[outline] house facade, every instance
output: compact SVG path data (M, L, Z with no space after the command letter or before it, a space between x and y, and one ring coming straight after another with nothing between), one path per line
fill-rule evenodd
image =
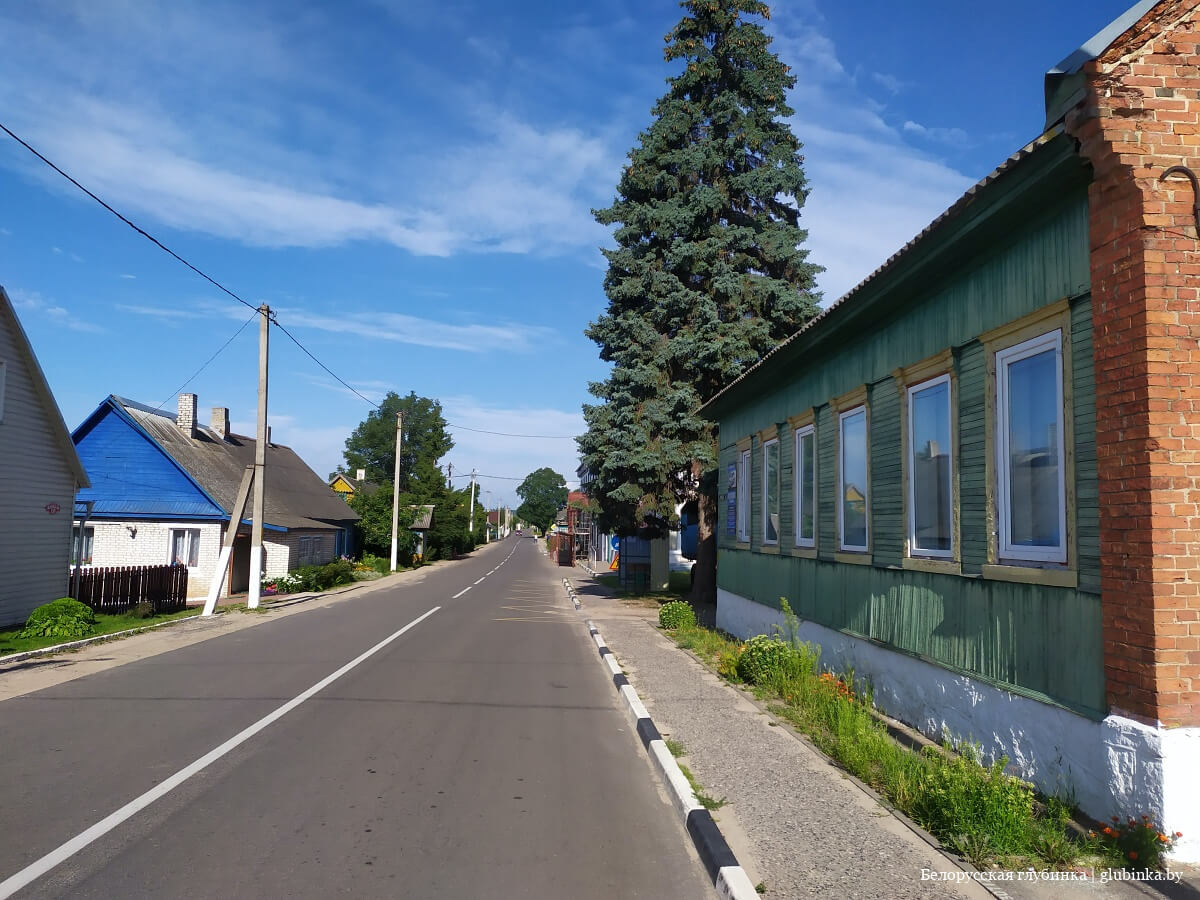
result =
M183 564L189 568L189 596L205 596L215 575L219 554L243 472L253 464L255 438L231 433L227 408L213 408L209 427L197 424L196 394L182 394L174 415L110 395L71 435L93 485L79 497L92 503L91 517L82 526L83 565L112 566ZM299 566L323 564L347 552L356 513L288 447L269 442L266 457L263 577L278 577ZM234 544L226 585L230 594L247 590L249 583L250 522L243 518Z
M720 428L721 520L718 537L718 626L738 635L770 632L785 597L802 621L801 637L822 645L822 662L871 681L878 707L934 736L977 741L987 757L1009 756L1012 770L1050 792L1070 793L1091 816L1148 814L1184 835L1176 851L1181 859L1200 859L1200 493L1200 353L1195 350L1200 252L1191 185L1163 177L1170 166L1188 163L1200 136L1200 77L1196 73L1196 3L1145 0L1049 73L1046 80L1047 130L982 181L871 276L781 345L704 407Z
M22 623L35 607L67 595L72 513L77 490L90 484L44 375L7 293L0 287L0 461L0 594L0 627Z

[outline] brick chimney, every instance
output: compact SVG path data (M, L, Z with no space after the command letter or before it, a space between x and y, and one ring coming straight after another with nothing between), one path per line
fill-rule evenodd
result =
M179 429L190 438L196 438L196 423L197 395L191 393L179 394L176 423Z
M211 420L210 427L215 432L224 440L228 434L230 429L229 422L229 412L228 408L214 407L211 412Z

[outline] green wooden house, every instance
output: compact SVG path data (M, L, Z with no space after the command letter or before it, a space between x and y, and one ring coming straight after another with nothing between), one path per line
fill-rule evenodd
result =
M1159 176L1187 150L1168 140L1133 158L1129 120L1139 117L1169 133L1181 107L1195 124L1200 101L1154 102L1175 90L1164 79L1143 88L1131 72L1174 53L1192 99L1200 95L1200 80L1188 66L1194 4L1144 0L1047 75L1048 129L987 176L880 268L704 406L719 425L723 518L718 531L718 626L739 636L768 632L781 621L780 597L801 617L801 637L821 644L823 663L871 680L879 707L935 736L973 740L1048 791L1069 790L1093 816L1147 812L1187 835L1178 853L1200 859L1200 616L1190 585L1200 581L1200 471L1189 463L1200 450L1200 419L1170 405L1200 393L1200 356L1187 353L1180 292L1192 271L1146 248L1159 240L1181 255L1198 250L1188 182L1164 186Z

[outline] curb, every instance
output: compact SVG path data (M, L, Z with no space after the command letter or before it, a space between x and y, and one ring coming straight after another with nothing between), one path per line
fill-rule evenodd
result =
M758 894L721 832L710 811L699 804L691 787L637 694L593 623L589 620L585 623L602 659L612 674L612 680L623 700L626 711L633 722L638 736L660 775L669 786L672 801L720 897L732 900L757 900ZM578 608L578 601L568 584L567 590Z
M581 604L578 595L570 581L565 576L562 580L565 588L576 610L581 610Z
M180 624L201 617L198 615L160 622L112 633L94 636L70 642L8 655L0 656L0 666L48 655L78 649L89 645L101 643L121 637L131 636L159 628Z

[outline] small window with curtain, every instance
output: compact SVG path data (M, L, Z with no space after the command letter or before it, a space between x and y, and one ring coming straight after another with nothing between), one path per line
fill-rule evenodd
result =
M839 475L838 516L840 549L853 552L865 552L869 549L868 540L868 468L867 419L865 406L860 406L839 415Z
M182 565L192 568L198 566L200 535L200 529L192 528L188 529L171 529L170 534L170 562L174 565Z

